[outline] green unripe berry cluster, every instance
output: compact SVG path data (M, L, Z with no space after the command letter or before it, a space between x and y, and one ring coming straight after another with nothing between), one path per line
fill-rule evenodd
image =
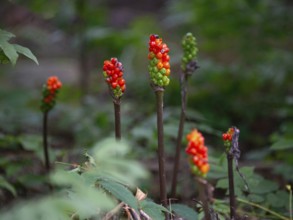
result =
M197 45L196 40L196 38L191 34L193 33L187 33L183 38L182 42L183 52L182 62L181 67L183 71L185 71L187 67L188 63L189 63L195 59L197 54L198 50L196 46Z

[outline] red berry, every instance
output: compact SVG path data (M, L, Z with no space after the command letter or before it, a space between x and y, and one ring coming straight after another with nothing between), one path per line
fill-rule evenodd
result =
M117 58L111 58L111 62L112 64L116 64L117 62Z
M112 82L111 85L114 90L117 86L118 85L117 82Z
M118 83L121 87L125 84L125 80L121 78L121 79L118 80Z

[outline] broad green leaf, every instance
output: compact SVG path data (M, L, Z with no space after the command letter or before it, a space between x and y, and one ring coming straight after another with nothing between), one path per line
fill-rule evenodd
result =
M104 179L100 179L96 181L100 186L111 194L119 200L123 201L124 203L129 205L131 207L137 211L138 209L138 201L132 193L131 191L121 184L117 182L109 180Z
M278 191L275 193L270 193L266 195L267 201L272 207L277 208L284 207L288 204L289 200L289 194L286 192L282 190L283 191Z
M176 213L178 215L183 218L187 220L194 220L198 219L198 216L196 212L191 208L185 205L181 204L172 204L170 207L170 209Z
M4 30L0 29L0 41L3 40L3 41L7 41L11 38L16 36L15 35L11 33Z
M147 199L140 202L141 208L141 209L153 219L160 220L164 220L165 218L164 212L169 212L166 208L161 205L159 205L155 203L150 200Z
M39 64L37 59L33 53L32 53L30 49L27 48L17 44L13 44L13 45L15 49L18 53L22 54L27 57L34 61L37 64Z
M11 192L15 197L17 194L17 193L14 187L7 181L5 179L3 176L0 176L0 188L4 188Z
M273 144L270 148L272 150L281 150L292 149L293 147L293 139L282 139L278 141Z
M12 64L15 65L18 58L18 55L16 50L13 45L4 40L4 41L0 39L0 47L3 51L4 53L9 59Z
M259 182L259 184L253 187L250 187L250 192L252 193L261 194L265 194L271 192L272 192L278 189L278 184L269 180L263 179L263 180Z
M227 189L228 187L228 180L226 177L225 179L221 179L217 182L216 187L216 188L220 188Z
M4 53L2 49L0 49L0 63L5 64L9 63L10 62L9 59Z

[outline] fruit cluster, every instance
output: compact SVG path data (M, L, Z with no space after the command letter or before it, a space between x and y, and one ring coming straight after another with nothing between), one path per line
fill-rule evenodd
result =
M232 142L232 140L234 132L234 128L229 128L227 132L222 135L223 141L224 141L224 145L228 151L230 149Z
M199 130L193 129L187 136L188 144L186 149L185 150L188 155L190 155L190 162L192 165L192 172L197 175L200 176L206 176L207 172L208 172L210 167L208 163L208 149L205 145L204 142L204 138L200 132L197 131Z
M123 66L121 62L119 62L117 58L111 58L110 60L106 60L104 61L103 70L103 74L107 83L108 83L109 87L113 93L114 97L116 98L120 98L124 93L126 88L125 81L123 78Z
M152 34L154 35L150 35L148 60L149 59L150 60L149 65L149 69L150 77L153 83L158 86L163 87L168 85L170 81L169 77L170 73L170 66L169 62L170 58L168 54L169 50L168 46L164 43L163 44L162 38L158 38L160 36Z
M41 109L43 112L47 112L53 108L56 102L56 98L60 88L62 87L62 84L56 76L52 76L48 78L47 82L43 87L43 92L42 90L43 97L41 105Z
M194 60L197 54L198 50L196 46L196 38L191 34L193 33L187 33L184 37L182 41L183 53L182 62L181 67L184 72L187 68L187 65L192 61Z

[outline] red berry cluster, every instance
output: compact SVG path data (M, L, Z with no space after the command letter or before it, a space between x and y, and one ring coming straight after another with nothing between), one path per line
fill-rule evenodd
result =
M170 81L168 77L170 74L170 66L169 62L170 58L168 54L169 50L168 46L164 43L163 44L162 38L159 38L159 36L154 34L150 36L149 46L149 50L148 59L150 60L149 67L149 71L151 79L155 85L162 86L166 86L168 85Z
M227 132L222 135L222 136L224 143L224 144L228 151L230 149L233 135L234 133L234 128L229 128Z
M124 93L126 88L125 81L123 78L123 67L121 62L119 62L117 58L111 58L110 60L106 60L104 61L103 70L103 74L105 78L115 97L117 98L121 97Z
M186 149L186 153L190 155L190 163L196 166L192 166L192 171L197 175L202 176L206 176L207 172L209 171L210 167L208 163L208 149L205 145L204 142L204 138L200 132L197 131L199 130L193 129L187 136L188 144Z
M53 108L56 102L57 93L62 86L62 84L56 76L52 76L48 78L47 82L43 87L43 92L42 90L43 96L43 97L41 105L41 109L43 112L47 112Z

